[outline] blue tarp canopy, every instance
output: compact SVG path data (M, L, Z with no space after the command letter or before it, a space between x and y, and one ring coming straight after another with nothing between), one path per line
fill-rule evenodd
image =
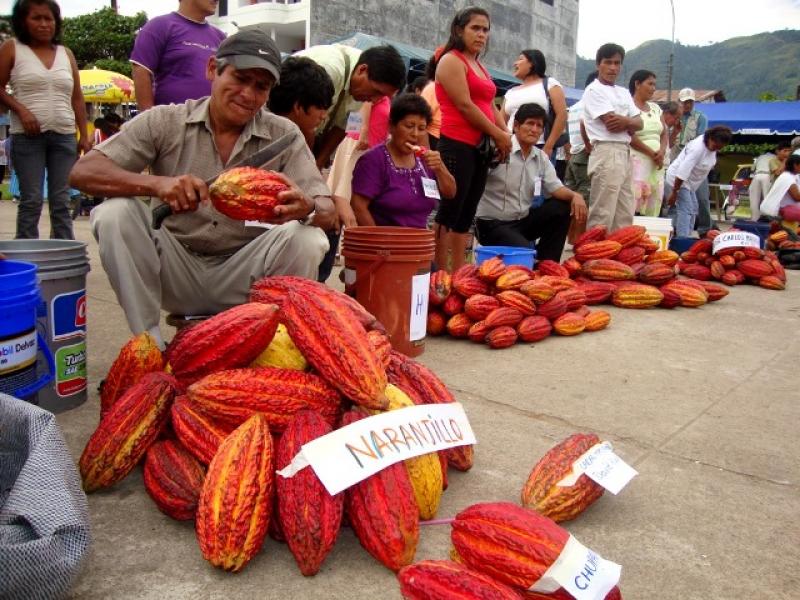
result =
M800 102L725 102L723 103L696 103L696 108L707 116L709 126L720 125L727 125L735 134L750 135L800 135Z

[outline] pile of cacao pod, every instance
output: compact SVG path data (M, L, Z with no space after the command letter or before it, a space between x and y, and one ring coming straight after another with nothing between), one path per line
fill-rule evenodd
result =
M773 252L778 250L787 249L795 250L800 249L800 241L793 240L787 230L779 229L770 233L767 239L766 249ZM779 227L776 223L775 227Z
M145 489L160 510L171 518L195 521L196 536L203 556L214 565L236 573L261 550L266 535L285 541L303 575L314 575L335 543L345 513L363 547L394 572L413 561L419 534L419 521L434 518L446 483L448 466L465 472L472 467L473 446L462 446L406 460L389 467L335 496L330 495L309 466L288 479L274 473L290 463L303 445L340 427L376 413L414 405L455 402L452 393L430 369L394 350L377 320L350 297L310 280L279 275L255 282L249 301L178 332L163 354L147 332L128 341L113 364L101 389L101 419L78 463L86 492L116 485L142 461Z
M495 349L510 347L518 341L531 343L540 341L551 335L573 336L586 331L596 331L606 328L610 322L610 315L607 311L589 309L587 297L563 267L551 261L553 270L543 261L537 271L518 265L507 266L497 256L477 265L466 264L450 276L446 271L438 271L431 274L427 331L429 335L440 335L446 333L456 338L465 338L477 343L484 343Z

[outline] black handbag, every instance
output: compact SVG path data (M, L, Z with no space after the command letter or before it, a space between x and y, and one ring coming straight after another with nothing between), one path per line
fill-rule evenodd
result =
M481 139L476 149L482 162L487 165L491 165L494 161L497 154L497 149L494 140L491 136L484 134Z
M543 86L548 103L548 114L544 129L544 137L545 141L548 139L555 123L556 115L552 103L549 91L549 77L545 76L543 79ZM569 143L570 138L565 123L565 130L557 139L554 148L559 148Z

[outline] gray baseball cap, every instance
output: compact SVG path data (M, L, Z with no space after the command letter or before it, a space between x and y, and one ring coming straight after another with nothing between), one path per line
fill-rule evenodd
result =
M267 70L274 77L276 84L279 80L281 57L278 48L264 25L249 25L241 28L234 34L222 41L216 53L216 58L224 58L234 66L237 70L242 69L258 68Z

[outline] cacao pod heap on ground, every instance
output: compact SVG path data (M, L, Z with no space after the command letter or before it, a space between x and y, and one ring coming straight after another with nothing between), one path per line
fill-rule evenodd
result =
M274 473L290 464L302 446L338 428L368 416L413 405L455 402L452 393L429 368L393 350L378 321L354 300L319 283L297 277L275 276L254 283L250 301L180 331L162 354L149 334L137 335L124 346L112 366L103 388L100 424L88 441L79 463L85 491L90 492L115 485L142 462L145 488L160 511L174 519L195 521L196 536L203 556L213 565L237 573L259 552L268 533L286 543L303 575L315 575L334 546L345 514L363 547L383 564L395 572L413 561L419 535L419 520L434 518L447 480L448 466L464 472L472 467L473 449L469 445L408 459L382 471L332 497L309 466L288 479Z

